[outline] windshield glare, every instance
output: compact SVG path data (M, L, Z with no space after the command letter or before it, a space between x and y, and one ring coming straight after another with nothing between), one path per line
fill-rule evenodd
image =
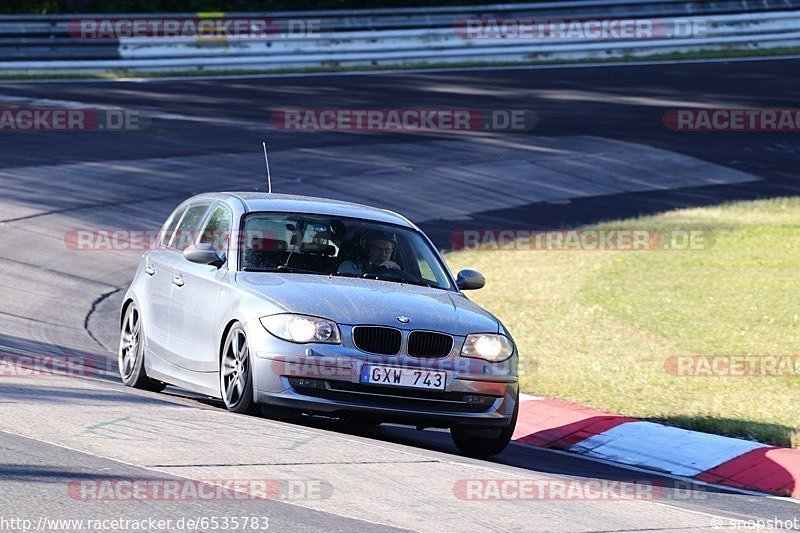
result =
M279 271L366 278L429 286L444 289L452 289L452 285L436 254L421 234L408 228L366 220L321 215L286 213L252 213L245 218L240 245L242 271Z

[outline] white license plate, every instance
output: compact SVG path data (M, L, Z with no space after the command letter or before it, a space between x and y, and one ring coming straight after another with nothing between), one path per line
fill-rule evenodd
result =
M364 365L361 370L360 381L363 384L370 384L427 389L444 390L446 386L446 381L447 373L443 371L435 371L419 369L414 369L372 365Z

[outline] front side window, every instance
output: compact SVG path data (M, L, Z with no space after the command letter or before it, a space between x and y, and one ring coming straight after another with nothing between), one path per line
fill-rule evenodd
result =
M285 213L252 213L245 217L239 245L241 269L248 271L276 271L364 278L430 286L435 288L452 289L452 285L440 260L425 238L418 232L408 228L367 220L311 214Z
M170 248L182 251L187 247L194 243L199 231L199 227L202 222L209 207L208 203L194 204L188 208L180 222L170 244Z
M231 210L223 204L218 204L214 209L201 235L200 243L212 244L220 257L227 253L229 236L232 225L232 220L233 216Z

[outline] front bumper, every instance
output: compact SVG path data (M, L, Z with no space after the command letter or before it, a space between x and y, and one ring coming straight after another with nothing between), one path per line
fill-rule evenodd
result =
M306 412L331 416L364 415L386 422L393 422L430 427L450 427L457 424L476 426L508 426L518 397L518 387L516 383L504 384L502 395L494 398L489 407L471 412L459 405L448 405L438 400L422 399L414 398L414 406L408 405L410 399L384 394L389 391L370 391L367 385L361 391L342 390L335 380L326 380L324 392L328 397L309 394L309 389L290 387L281 393L267 392L259 390L255 391L256 402L260 404L293 408Z
M312 344L300 345L277 339L256 323L251 323L248 333L252 353L255 401L260 404L292 408L306 412L331 416L363 415L383 421L433 427L450 427L457 424L477 426L506 426L510 424L518 399L517 356L505 362L493 364L481 360L459 357L462 342L456 342L452 353L446 358L436 359L416 358L405 355L383 356L364 353L349 344L349 332L343 327L343 343L339 345ZM447 383L444 391L360 384L362 365L372 364L447 372Z

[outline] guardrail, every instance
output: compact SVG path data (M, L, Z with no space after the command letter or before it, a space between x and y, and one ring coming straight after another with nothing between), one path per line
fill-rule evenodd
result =
M267 20L274 26L265 34L237 36L141 37L83 38L75 33L80 21L117 19L144 22L156 20L182 21L207 20L210 14L50 15L0 16L0 73L208 70L212 69L263 70L347 66L381 66L462 63L554 61L585 59L636 57L675 52L724 49L792 47L800 45L800 0L779 0L700 2L661 0L646 3L630 0L580 0L576 1L458 7L309 11L269 13L224 13L226 19ZM585 35L561 36L552 34L497 38L474 38L464 30L464 21L487 22L504 20L532 21L596 21L601 20L646 21L658 28L703 28L688 35L667 34L610 38ZM315 29L295 36L281 30L297 21L312 23Z

